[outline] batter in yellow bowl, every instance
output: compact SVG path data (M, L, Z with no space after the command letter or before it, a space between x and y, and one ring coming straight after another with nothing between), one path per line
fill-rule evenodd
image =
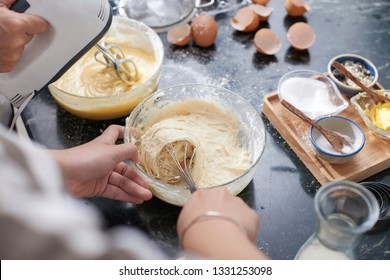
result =
M133 48L129 46L129 42L124 38L107 37L103 38L104 43L108 45L112 44L120 47L123 53L125 58L132 59L138 70L137 77L133 84L127 84L122 81L104 65L96 61L96 60L94 55L98 48L94 47L90 50L67 71L55 84L59 88L66 92L70 92L82 96L92 97L109 96L126 92L148 80L153 74L156 68L156 61L153 54L150 54L138 48Z
M153 53L149 53L140 48L131 47L132 44L130 36L127 36L125 32L121 30L121 26L119 23L112 32L105 35L101 41L101 44L118 46L122 51L124 58L131 59L137 67L137 75L133 84L129 84L122 81L117 77L113 71L113 67L107 69L107 67L95 59L95 54L98 50L96 46L91 49L68 70L55 84L59 88L64 91L76 94L82 96L92 97L109 96L126 92L148 80L153 74L157 66L157 63ZM116 47L111 49L117 53L120 53ZM104 61L103 56L99 55L100 60Z

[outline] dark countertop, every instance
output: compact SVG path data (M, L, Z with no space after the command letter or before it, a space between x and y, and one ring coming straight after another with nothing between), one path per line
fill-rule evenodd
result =
M265 56L257 53L253 44L254 33L239 33L234 31L228 22L235 12L216 16L219 28L218 38L211 48L198 48L192 44L182 48L172 46L167 42L165 33L161 33L161 38L165 46L165 60L159 88L184 83L203 83L227 88L238 93L251 102L262 116L267 130L267 141L265 151L258 169L253 180L239 196L259 213L261 222L257 246L265 251L273 259L293 259L297 251L313 231L316 217L313 205L313 197L320 184L261 112L261 106L264 95L275 90L279 79L283 74L295 69L307 68L321 72L326 72L327 63L332 57L342 53L354 53L369 58L379 69L379 81L386 88L390 88L390 2L386 0L365 1L361 0L307 1L312 9L304 17L294 18L287 16L282 0L273 0L267 5L275 9L268 21L260 26L270 28L281 38L282 48L275 56ZM96 137L111 123L124 124L124 118L110 121L92 121L75 117L58 106L46 88L35 96L22 115L31 138L49 148L63 149L84 143ZM141 229L171 257L177 257L178 251L175 224L180 208L163 202L155 198L139 207L101 198L85 199L88 204L97 206L104 217L107 227L118 225L135 226ZM357 248L359 259L390 259L390 223L366 234ZM289 46L286 35L288 27L296 21L305 21L313 27L317 35L315 43L309 50L300 52L294 50ZM378 181L390 185L390 171L386 170L366 179L365 181Z

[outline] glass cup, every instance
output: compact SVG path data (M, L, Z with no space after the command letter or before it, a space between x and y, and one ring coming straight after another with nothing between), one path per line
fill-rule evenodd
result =
M377 201L372 193L364 187L356 183L348 181L335 181L322 186L315 195L314 202L315 209L317 216L317 225L313 234L298 252L296 259L356 259L354 248L364 233L372 228L377 221L379 214L379 206Z

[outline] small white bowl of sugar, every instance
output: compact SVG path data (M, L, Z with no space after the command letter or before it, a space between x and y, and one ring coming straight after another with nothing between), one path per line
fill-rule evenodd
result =
M326 117L322 117L316 121L320 125L345 137L351 145L349 146L344 146L341 153L337 152L317 129L311 126L309 132L309 138L314 149L318 156L327 161L334 164L342 164L354 158L363 148L365 144L365 136L363 131L360 126L356 124L353 120L340 116L330 116Z

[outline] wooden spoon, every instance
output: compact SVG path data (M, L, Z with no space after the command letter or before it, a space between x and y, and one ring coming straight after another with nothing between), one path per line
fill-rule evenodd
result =
M294 106L285 100L281 100L281 104L291 112L295 114L297 116L317 129L327 140L336 151L342 154L346 154L343 150L344 147L350 147L352 150L352 146L350 142L344 137L320 125L316 122L311 119L298 109Z
M376 102L374 103L380 103L390 101L390 99L385 96L379 94L374 91L366 86L359 80L347 69L340 63L336 61L335 60L332 64L333 68L334 67L345 76L351 80L363 90L368 94L369 94L371 98Z

